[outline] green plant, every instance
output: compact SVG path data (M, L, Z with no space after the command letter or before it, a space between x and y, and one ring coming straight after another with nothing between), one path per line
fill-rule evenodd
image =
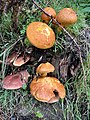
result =
M38 111L34 114L36 114L36 117L41 118L43 118L43 116L41 112L39 111Z

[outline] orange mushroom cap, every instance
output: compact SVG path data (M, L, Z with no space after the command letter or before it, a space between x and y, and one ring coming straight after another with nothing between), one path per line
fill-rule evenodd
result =
M58 98L64 98L66 94L66 92L63 84L61 84L59 80L57 78L51 77L42 77L40 78L34 78L30 85L30 90L32 95L38 100L43 102L52 103L56 102L60 99Z
M55 18L56 17L56 13L54 9L50 7L46 7L45 9L44 7L44 11L48 13L49 15L53 15L51 16ZM47 23L49 22L51 18L44 13L42 13L41 18L43 20Z
M67 26L73 24L77 21L77 16L75 12L75 10L74 12L72 8L65 8L61 10L60 10L57 16L56 15L56 19L60 24L61 22L62 26Z
M51 64L48 62L44 63L42 63L38 66L36 70L36 74L40 74L42 76L46 76L48 74L46 73L53 72L55 69L55 67Z
M31 44L36 47L41 49L45 49L50 48L54 45L55 41L55 34L51 28L46 24L42 22L33 22L29 24L26 31L27 36Z

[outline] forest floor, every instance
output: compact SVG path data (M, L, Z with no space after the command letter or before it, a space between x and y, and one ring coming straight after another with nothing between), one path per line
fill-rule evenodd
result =
M71 0L67 1L68 0L44 0L40 1L36 0L36 2L40 7L44 8L48 6L53 7L57 13L62 9L66 7L69 7L75 10L78 16L78 22L73 25L65 29L74 37L77 43L80 47L82 60L83 60L81 65L81 59L77 47L72 40L66 33L62 31L58 32L56 28L50 23L48 25L54 30L56 38L56 43L52 48L43 50L44 49L39 49L31 45L28 41L26 34L26 29L29 23L36 21L41 21L41 11L33 4L32 0L4 0L6 1L1 0L0 9L1 9L0 14L0 52L0 109L0 120L89 120L90 118L90 18L89 20L90 13L89 0L85 1L86 0L79 0L75 1ZM53 64L56 70L52 73L48 74L48 76L52 76L58 78L65 87L66 91L66 95L64 99L60 99L58 102L51 104L37 101L31 94L29 86L32 80L36 74L36 68L40 63L49 62ZM3 80L7 75L14 74L25 69L29 72L30 76L27 83L21 89L13 90L7 90L3 88ZM19 56L20 55L25 55L25 57L29 56L30 60L23 65L19 67L15 67L12 63L8 64L6 62L7 58L12 54L17 52ZM64 64L60 64L62 60Z

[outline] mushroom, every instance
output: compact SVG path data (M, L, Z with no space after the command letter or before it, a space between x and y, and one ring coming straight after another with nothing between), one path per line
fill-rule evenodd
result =
M46 49L50 48L54 45L55 41L55 34L51 28L46 24L42 22L33 22L29 24L26 31L27 37L32 45L38 48L42 49Z
M23 70L19 72L21 75L21 79L25 80L27 83L28 77L30 77L30 74L26 71L28 70Z
M57 16L56 15L56 19L61 25L66 27L67 26L73 24L77 21L77 16L75 12L75 10L74 12L72 8L65 8L61 10L60 10Z
M21 71L15 74L6 76L3 81L3 86L1 86L5 89L17 89L22 88L22 87L28 80L29 75L30 76L28 72L25 70L23 71Z
M18 67L21 66L30 60L30 57L29 56L25 56L25 60L23 56L19 56L18 58L17 56L13 63L13 65Z
M36 70L36 74L39 74L41 76L47 76L47 73L52 72L55 70L55 67L51 64L48 62L44 63L42 63L38 66Z
M6 62L7 64L11 64L16 58L18 56L17 52L14 52L6 58Z
M66 93L63 83L62 85L59 80L57 78L51 77L41 77L39 78L34 78L30 85L30 91L33 96L39 101L50 103L53 103L59 101L60 97L61 99L65 97Z
M0 60L0 65L2 62L2 60Z
M56 13L54 9L50 7L46 7L45 9L44 7L44 11L48 13L49 15L53 15L51 16L55 18L56 17ZM45 21L47 24L49 22L51 18L48 16L43 12L41 16L41 19Z

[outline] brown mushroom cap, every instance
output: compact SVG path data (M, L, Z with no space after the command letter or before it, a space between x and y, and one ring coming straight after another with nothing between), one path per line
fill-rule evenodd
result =
M21 88L23 84L25 84L24 80L22 83L21 79L20 74L16 74L14 75L10 75L5 77L3 81L3 88L8 89L17 89Z
M3 88L6 89L11 89L9 90L14 89L18 89L22 87L28 80L29 75L30 76L28 72L25 70L21 71L19 73L11 75L6 76L3 81Z
M30 60L30 57L28 56L25 57L25 61L23 56L20 56L18 57L14 60L13 65L18 67L21 66Z
M75 12L75 10L74 12L72 8L65 8L61 10L60 10L57 16L56 15L56 20L61 24L64 26L69 26L67 25L74 24L77 20L77 16Z
M55 69L55 67L51 64L48 62L44 63L42 63L37 67L36 72L36 73L41 75L42 76L46 76L48 74L46 73L53 72Z
M33 22L29 24L26 31L27 36L32 45L38 48L43 49L51 48L53 46L55 42L55 34L51 28L46 24L42 22Z
M60 99L58 98L64 98L66 94L65 89L63 85L64 84L61 84L59 80L57 78L51 77L42 77L40 78L34 78L30 85L31 94L38 100L43 102L52 103L56 102Z
M56 13L54 9L50 7L46 7L45 9L44 7L44 11L48 13L48 14L53 16L55 18L56 17ZM49 22L51 18L44 13L42 13L41 18L43 20L47 23Z

